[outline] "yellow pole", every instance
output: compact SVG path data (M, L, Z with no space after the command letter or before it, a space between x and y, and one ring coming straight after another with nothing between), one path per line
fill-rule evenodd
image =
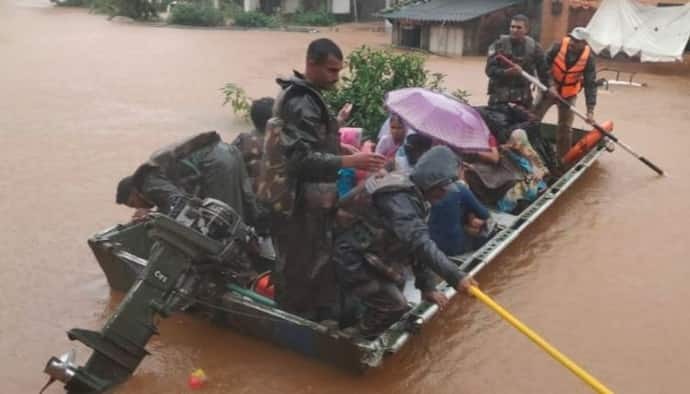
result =
M592 387L597 393L612 394L614 393L591 375L581 368L551 345L494 301L476 286L470 286L468 291L492 309L517 329L524 334L563 365L569 369L576 375Z

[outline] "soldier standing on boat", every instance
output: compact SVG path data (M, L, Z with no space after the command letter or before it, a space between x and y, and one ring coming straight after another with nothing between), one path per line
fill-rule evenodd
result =
M135 220L143 218L155 206L159 212L168 214L191 197L217 199L229 205L250 225L256 225L265 216L258 206L239 150L234 146L224 143L216 131L212 131L193 136L161 149L154 153L147 162L139 166L133 175L123 178L117 186L116 203L138 209L133 216Z
M377 337L408 310L408 303L402 291L405 283L405 273L410 266L416 277L415 286L420 289L425 300L444 306L449 300L436 289L432 270L457 290L476 283L466 276L437 246L431 238L426 221L428 214L428 204L441 201L451 189L457 176L458 159L448 147L438 146L430 150L421 157L409 175L401 172L394 172L384 176L372 176L340 201L339 207L344 213L338 216L345 222L341 223L344 229L337 237L334 258L341 283L347 296L356 298L366 307L365 311L355 330L357 334L369 339Z
M569 104L574 105L578 94L584 87L588 121L593 121L594 111L596 104L597 93L596 78L596 69L594 55L586 41L586 29L577 26L570 34L562 39L560 43L555 43L546 55L547 65L551 67L551 74L558 92ZM558 107L558 125L556 137L557 154L559 159L563 158L572 145L572 132L571 128L574 118L573 112L566 106L559 102L555 96L545 93L535 107L535 115L541 120L550 107L557 103Z
M258 197L269 205L273 214L272 232L278 259L272 279L276 287L276 300L284 310L315 320L331 320L337 299L335 272L331 258L333 246L333 229L337 195L336 184L338 169L353 168L369 171L378 171L384 164L385 159L381 155L360 153L347 156L341 156L338 129L349 117L352 106L347 103L335 118L321 95L322 90L334 88L343 65L343 56L339 47L329 39L318 39L310 43L307 52L305 74L295 72L291 79L277 81L282 90L275 102L274 117L268 122L264 156L258 188Z
M512 17L510 24L510 34L500 36L489 48L487 62L485 70L486 74L489 78L488 92L490 106L516 104L528 110L531 109L533 99L529 82L521 76L521 69L532 75L536 74L545 86L550 86L551 80L542 47L532 38L527 35L529 28L529 21L526 16L519 14ZM517 67L506 68L497 58L496 54L501 54L513 61Z
M490 97L484 115L492 113L497 117L502 118L526 130L531 144L537 151L550 170L556 169L557 165L550 145L541 137L539 121L532 113L533 98L529 82L521 74L521 70L537 76L545 86L550 86L552 82L542 47L531 37L527 35L529 31L529 21L526 16L519 14L511 18L509 35L501 35L489 48L485 72L489 78L488 93ZM504 132L494 129L499 143L504 145L510 137L510 132L518 127L508 126ZM514 62L517 66L508 68L496 57L500 53Z

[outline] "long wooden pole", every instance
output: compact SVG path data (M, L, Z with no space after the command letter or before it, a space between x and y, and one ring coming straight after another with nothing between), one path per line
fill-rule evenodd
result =
M619 145L626 151L645 164L659 175L663 176L664 174L663 170L644 157L633 151L631 147L619 140L619 138L609 132L596 122L591 121L571 104L559 95L555 95L555 98L564 105L570 109L573 113L593 126L604 136ZM533 84L545 94L551 94L548 89L540 80L521 69L521 76ZM514 67L517 65L500 53L495 57L509 66Z
M525 335L550 355L593 388L596 392L604 394L613 394L613 392L591 375L572 361L532 330L524 324L475 286L470 286L469 292L488 306L517 329Z

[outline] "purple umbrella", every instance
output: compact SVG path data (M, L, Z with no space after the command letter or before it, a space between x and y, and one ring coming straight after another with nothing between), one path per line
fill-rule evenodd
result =
M489 150L489 141L490 131L478 112L472 107L446 95L421 88L406 88L389 92L386 96L385 103L389 111L398 115L411 127L421 133L464 151L482 151Z

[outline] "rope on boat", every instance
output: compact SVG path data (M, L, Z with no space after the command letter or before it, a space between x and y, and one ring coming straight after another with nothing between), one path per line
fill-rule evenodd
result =
M475 286L469 286L469 292L484 303L540 347L550 355L593 388L596 392L606 394L613 394L613 392L605 386L594 377L577 365L536 333L520 321L478 288Z

